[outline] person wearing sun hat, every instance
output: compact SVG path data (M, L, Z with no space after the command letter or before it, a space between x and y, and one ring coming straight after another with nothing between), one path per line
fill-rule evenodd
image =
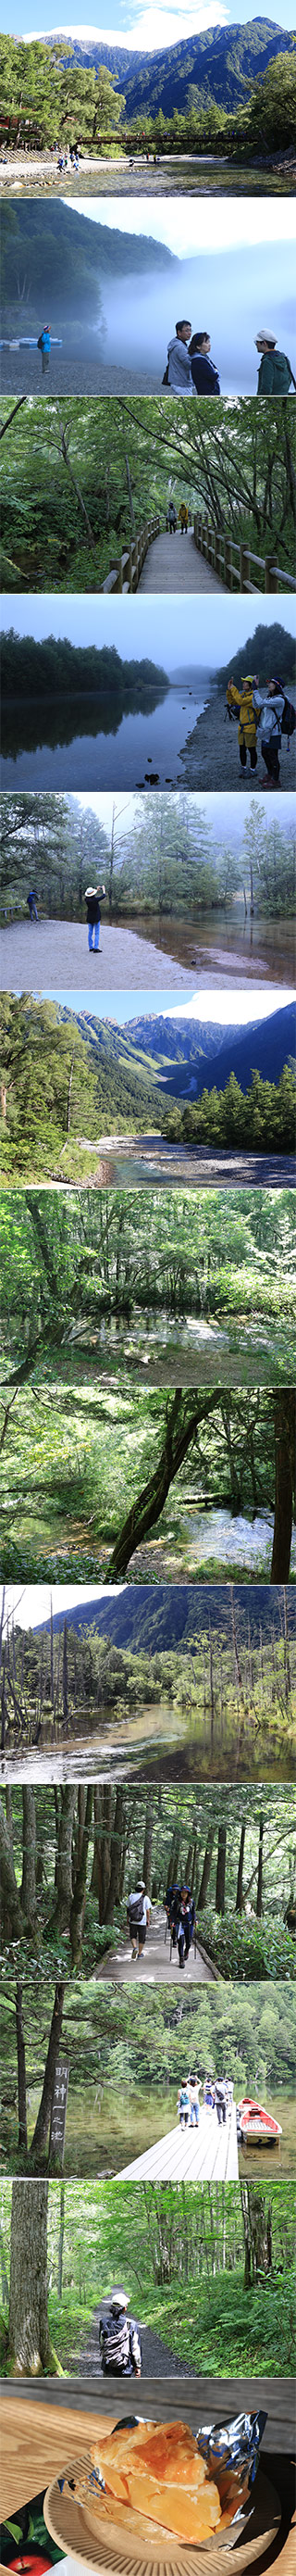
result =
M282 398L288 395L292 383L295 389L295 379L288 357L277 348L276 335L265 329L261 329L256 336L255 344L261 361L259 369L257 391L260 396L272 395L277 398Z
M85 889L84 898L87 909L88 935L88 944L89 950L99 951L100 935L100 922L101 904L106 896L106 887L103 885L95 888L91 886Z

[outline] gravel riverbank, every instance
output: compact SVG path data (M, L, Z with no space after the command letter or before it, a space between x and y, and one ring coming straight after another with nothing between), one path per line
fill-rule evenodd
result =
M253 795L267 789L267 776L259 742L258 748L257 771L251 771L249 760L245 772L240 768L237 725L225 716L225 696L213 688L209 702L203 713L198 717L192 733L188 734L184 749L181 753L183 785L189 789L202 788L211 792L215 787L219 791L232 789ZM295 786L295 756L296 734L288 750L287 737L283 738L280 762L280 789L286 792ZM289 695L295 697L288 682Z
M97 356L76 355L52 351L48 373L42 378L40 354L39 350L15 350L3 349L1 353L1 391L5 395L37 394L45 400L71 394L82 396L135 395L160 394L160 376L127 368L103 366L99 364Z

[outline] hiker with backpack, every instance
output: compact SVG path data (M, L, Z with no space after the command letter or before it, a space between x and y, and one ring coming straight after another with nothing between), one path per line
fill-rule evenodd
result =
M150 1900L145 1889L145 1882L141 1881L136 1890L130 1893L127 1905L127 1919L132 1945L131 1958L140 1958L143 1952L146 1940L146 1932L150 1922L151 1911Z
M177 528L177 515L174 503L172 499L169 503L166 518L166 530L171 534L176 532Z
M42 361L42 376L48 371L51 345L50 326L46 325L39 336L37 346L41 353Z
M215 2086L215 2105L219 2126L226 2124L226 2088L224 2078L216 2079Z
M280 784L280 772L279 757L283 729L289 733L295 729L295 713L286 697L281 680L275 676L268 682L265 690L259 690L258 677L256 677L253 693L253 702L263 759L267 772L266 786L274 786ZM294 724L289 720L294 717Z
M195 1910L194 1901L188 1888L182 1887L177 1926L177 1940L180 1970L184 1967L184 1962L188 1959L192 1938L195 1920Z
M110 2377L126 2375L140 2378L142 2363L142 2345L139 2325L128 2313L128 2298L121 2289L112 2293L109 2310L100 2318L99 2333L102 2374Z
M183 2079L178 2092L177 2108L181 2129L187 2128L190 2124L191 2105L190 2102L190 2089L188 2079Z
M291 386L296 390L296 381L288 357L277 348L276 336L262 329L257 335L255 343L261 361L258 376L257 393L261 396L271 395L276 398L288 397Z

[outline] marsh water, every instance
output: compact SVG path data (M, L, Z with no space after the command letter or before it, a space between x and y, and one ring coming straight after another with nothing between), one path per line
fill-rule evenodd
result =
M182 779L182 753L188 732L193 730L198 714L203 712L206 702L205 694L185 684L171 688L157 698L152 691L143 693L140 704L138 690L133 707L124 713L120 702L110 698L63 699L59 705L56 700L28 712L27 745L20 749L19 713L12 705L6 713L1 766L2 788L68 789L71 776L71 792L122 789L176 787ZM23 709L22 723L26 742Z
M98 1997L98 2073L91 2082L75 2086L75 2077L70 2075L65 2148L64 2173L107 2178L118 2173L129 2161L144 2152L176 2126L177 2083L149 2093L147 2086L132 2088L121 2074L117 2085L99 2078L99 2001ZM239 2150L239 2172L245 2176L255 2172L258 2180L284 2177L296 2171L296 2151L294 2101L286 2092L271 2096L267 2091L268 2106L281 2125L283 2134L279 2147L255 2152ZM33 2134L40 2093L30 2087L29 2137Z
M132 914L128 926L142 939L152 940L156 947L189 970L196 966L199 983L234 984L253 977L290 984L295 972L295 924L293 918L267 919L258 912L251 921L245 918L241 902L228 909L202 914L198 918L165 916L161 912ZM126 919L123 913L121 918L124 929Z

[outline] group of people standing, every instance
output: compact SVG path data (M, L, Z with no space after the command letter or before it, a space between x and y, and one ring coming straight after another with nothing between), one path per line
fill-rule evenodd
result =
M174 335L168 344L167 363L163 378L163 382L171 393L182 395L218 396L221 389L218 371L211 357L211 342L209 333L205 331L192 334L192 323L184 318L176 322ZM257 333L255 344L260 361L258 373L257 391L260 397L270 395L274 398L283 398L289 394L292 386L296 391L296 381L287 355L278 349L275 335L263 329Z
M233 2082L228 2076L214 2077L207 2075L203 2083L196 2073L191 2073L183 2079L179 2088L177 2107L181 2127L185 2129L194 2125L198 2126L200 2114L201 2102L200 2098L202 2093L204 2109L208 2115L215 2110L219 2126L226 2125L227 2120L231 2118L233 2098Z
M274 676L266 684L264 689L260 689L258 675L249 675L243 677L238 688L231 678L226 691L226 708L230 722L237 709L239 714L238 735L240 766L246 769L248 752L251 770L255 770L257 766L257 738L260 745L267 773L265 784L274 788L280 781L280 754L282 733L286 732L288 740L295 728L295 713L292 705L286 694L281 677Z

